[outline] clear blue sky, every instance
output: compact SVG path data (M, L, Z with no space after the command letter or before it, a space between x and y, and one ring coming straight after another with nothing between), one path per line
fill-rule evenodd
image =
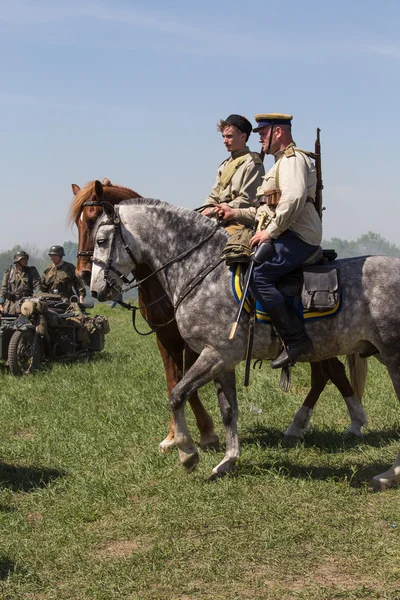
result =
M400 3L396 1L265 1L241 2L221 0L181 1L143 0L0 0L1 132L0 158L2 167L0 251L17 244L34 244L40 248L76 239L75 229L66 228L65 219L72 196L71 185L105 177L149 196L187 207L200 206L213 184L217 167L227 156L215 123L232 112L243 114L252 119L259 112L287 112L293 114L294 141L303 149L313 149L316 126L322 129L324 193L324 238L335 236L351 240L371 230L400 246L398 173L400 32ZM250 136L250 148L259 150L257 134Z

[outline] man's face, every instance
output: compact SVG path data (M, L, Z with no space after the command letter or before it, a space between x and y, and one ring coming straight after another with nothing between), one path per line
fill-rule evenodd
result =
M23 269L27 267L28 263L28 259L27 257L24 257L20 258L17 264Z
M58 255L54 254L49 254L50 259L51 261L54 265L58 265L62 259L62 257Z
M241 150L245 148L246 144L246 134L234 126L228 126L223 129L222 134L224 144L228 152L233 152Z
M279 150L280 146L279 142L277 139L278 127L276 126L273 128L271 145L270 142L270 137L271 133L272 125L268 125L263 127L259 130L259 141L262 145L262 150L266 155L268 152L268 148L269 146L269 154L273 154Z

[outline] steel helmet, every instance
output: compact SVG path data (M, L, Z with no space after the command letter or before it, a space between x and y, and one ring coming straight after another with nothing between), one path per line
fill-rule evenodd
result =
M63 257L65 254L64 249L62 246L56 245L54 245L50 247L48 254L51 255L57 255L61 257Z
M18 262L23 258L29 259L29 255L24 251L22 250L15 253L13 258L13 262L16 263Z

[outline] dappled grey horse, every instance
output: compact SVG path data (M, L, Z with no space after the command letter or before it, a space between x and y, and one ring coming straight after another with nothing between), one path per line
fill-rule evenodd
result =
M213 470L214 476L229 472L238 460L239 452L235 367L245 357L247 337L248 315L243 315L235 339L228 339L237 308L232 289L232 273L224 263L215 263L227 239L226 232L216 227L212 220L197 213L156 200L132 199L113 207L105 204L105 215L99 219L94 232L95 240L91 286L92 295L103 301L116 298L136 265L145 262L156 272L175 309L176 319L181 335L199 357L169 396L175 423L175 434L181 463L189 473L197 466L199 458L185 421L184 404L189 395L210 381L215 380L221 413L226 432L226 452L224 458ZM313 351L301 358L305 363L357 352L368 354L378 353L387 368L397 395L400 399L400 259L375 256L338 260L342 289L342 309L336 316L306 323L306 330L313 343ZM269 325L256 324L253 357L257 359L272 359L280 352ZM400 483L400 455L389 471L373 478L373 485L380 489ZM199 275L201 282L195 284Z

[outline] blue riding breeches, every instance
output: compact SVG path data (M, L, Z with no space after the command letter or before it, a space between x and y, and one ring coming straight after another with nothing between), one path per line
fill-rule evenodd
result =
M261 304L266 311L282 303L285 299L281 292L276 288L276 283L286 275L301 265L313 251L319 247L308 244L299 238L294 232L287 230L277 239L273 241L274 247L274 253L271 259L260 265L254 267L250 287L251 291L254 296Z

